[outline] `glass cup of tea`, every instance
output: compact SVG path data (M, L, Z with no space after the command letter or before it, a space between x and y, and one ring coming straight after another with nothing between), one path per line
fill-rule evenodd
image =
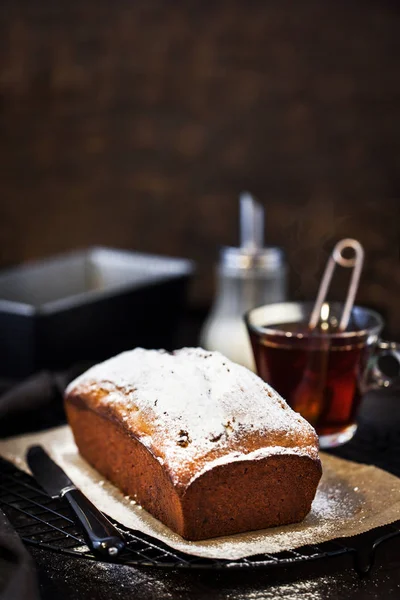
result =
M321 321L316 329L310 330L308 325L313 303L281 303L263 306L250 310L244 317L250 337L258 374L278 392L294 410L298 412L314 426L319 437L321 449L336 446L349 440L355 433L357 411L361 396L372 387L389 387L393 380L379 369L379 360L384 355L391 355L400 363L400 346L393 342L384 342L379 339L384 321L378 313L362 307L353 307L348 326L344 332L337 330L344 305L337 303L324 303L321 312Z

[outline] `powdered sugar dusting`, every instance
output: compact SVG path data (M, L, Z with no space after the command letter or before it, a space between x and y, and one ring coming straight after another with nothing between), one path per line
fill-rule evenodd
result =
M182 474L186 472L188 480L204 470L205 465L236 452L236 460L242 460L251 453L262 449L261 455L284 452L315 456L317 444L314 430L302 417L290 409L284 400L269 386L251 371L230 361L218 352L207 352L198 348L184 348L173 353L137 348L95 366L69 385L66 393L83 397L88 405L97 410L106 409L117 416L128 430L141 440L168 469L173 477L182 480Z
M134 498L127 499L121 491L107 481L79 455L70 428L65 426L59 428L0 441L0 455L12 461L29 473L25 460L27 450L31 445L41 444L72 480L98 508L126 527L152 535L177 550L201 557L233 560L266 552L271 554L310 544L317 544L340 537L352 536L398 520L400 513L400 479L374 467L350 462L322 453L323 475L309 515L300 523L210 540L190 542L184 540L144 510L140 510Z
M218 466L235 462L250 460L251 461L260 460L272 456L295 454L301 456L308 456L315 459L318 459L319 455L317 448L313 446L309 446L292 448L286 448L279 446L267 446L246 454L244 453L231 453L225 454L205 464L202 469L196 472L195 473L189 483L191 483L198 477L204 473Z

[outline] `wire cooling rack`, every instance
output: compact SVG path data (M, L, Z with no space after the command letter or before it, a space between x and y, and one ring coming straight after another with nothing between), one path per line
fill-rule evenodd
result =
M41 489L33 478L0 457L0 505L15 529L25 543L61 553L90 560L98 560L87 545L72 512L65 501L51 498ZM345 541L336 540L316 545L309 545L293 550L273 554L261 554L234 561L202 558L190 555L174 550L162 542L140 532L130 530L113 521L116 526L123 532L127 541L127 547L116 562L137 566L173 568L220 569L271 568L352 553L355 558L355 568L361 573L367 573L372 566L376 547L384 541L400 534L400 522L382 529L376 539L369 543L367 550L363 549L363 560L361 561L356 548Z

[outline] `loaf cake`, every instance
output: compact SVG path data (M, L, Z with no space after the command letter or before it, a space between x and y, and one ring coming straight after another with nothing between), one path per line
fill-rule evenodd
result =
M198 348L183 348L172 353L136 348L93 367L70 384L65 393L66 413L81 455L104 476L172 530L189 540L197 540L233 534L301 521L309 512L321 474L317 437L314 430L299 414L295 413L273 389L252 372L232 362L217 352L208 352Z

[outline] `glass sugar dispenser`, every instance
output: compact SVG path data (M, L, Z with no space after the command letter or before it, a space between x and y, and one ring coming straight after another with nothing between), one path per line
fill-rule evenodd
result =
M264 246L264 208L247 192L243 192L240 196L240 247L223 247L220 252L220 258L217 270L216 296L211 310L201 332L200 345L207 350L217 350L233 361L255 370L255 365L250 342L243 318L245 312L257 306L286 300L286 279L287 271L284 254L281 248Z

